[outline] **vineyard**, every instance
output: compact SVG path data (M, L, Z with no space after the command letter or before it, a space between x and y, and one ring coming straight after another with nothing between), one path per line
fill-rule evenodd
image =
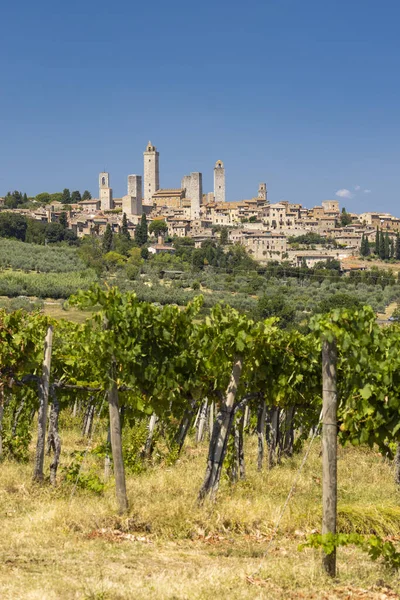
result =
M0 450L6 475L17 464L25 475L30 472L41 503L59 501L63 511L82 502L82 512L88 516L95 504L99 515L89 517L91 534L102 543L129 540L146 544L146 556L159 535L172 539L216 540L216 562L229 548L223 540L236 535L231 551L258 559L241 571L246 591L229 597L255 597L268 587L268 563L276 560L284 531L303 544L319 550L305 550L298 560L305 565L322 548L328 558L338 545L352 544L351 549L338 550L339 569L345 552L358 553L352 546L365 547L376 565L369 562L369 570L381 569L383 574L397 568L398 552L387 536L394 542L400 520L397 486L400 482L400 419L400 329L397 324L381 328L371 308L337 310L311 318L307 332L281 329L277 318L255 321L227 305L215 304L205 318L201 312L203 300L200 295L182 309L139 301L134 293L96 287L70 297L70 305L91 310L91 317L82 324L53 320L39 313L0 312L1 435ZM320 435L332 426L341 447L338 458L346 461L347 506L340 506L341 467L339 459L339 509L337 515L337 537L308 536L321 533L321 479ZM365 492L362 468L371 482L381 470L385 483L371 491L364 506L353 511L349 505ZM27 483L12 475L6 492ZM337 402L337 414L322 409L327 399L331 410L333 393ZM106 589L103 596L86 594L81 597L126 597ZM203 597L207 595L171 595L165 597ZM291 520L303 530L297 534ZM311 503L308 492L314 490Z

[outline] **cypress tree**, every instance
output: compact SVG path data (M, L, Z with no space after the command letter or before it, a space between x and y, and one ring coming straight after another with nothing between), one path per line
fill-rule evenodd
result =
M380 250L380 234L379 229L378 227L376 231L375 246L375 253L378 257L379 256Z
M62 193L62 200L61 200L63 204L69 204L71 201L71 197L70 190L67 188L65 188Z
M365 237L363 233L362 235L360 248L360 252L361 256L365 256Z
M123 213L122 223L121 230L121 236L126 239L129 240L130 240L130 234L128 228L127 218L126 213Z
M394 241L392 237L390 240L390 258L393 258L394 256L395 250L394 245Z
M384 254L383 258L388 259L386 258L390 258L390 244L389 235L387 231L385 234L385 236L383 242Z
M110 224L108 223L106 227L106 229L103 238L102 248L104 253L106 253L112 250L113 244L113 233Z
M360 253L361 253L362 256L369 256L370 252L369 242L368 241L367 237L363 234L362 236Z
M400 260L400 237L399 233L397 233L396 238L395 252L395 256L396 260Z
M141 220L142 238L142 244L143 244L147 243L148 239L148 228L146 214L144 213L143 212Z
M380 259L384 260L385 256L385 240L383 232L381 230L379 237L379 250L378 255Z

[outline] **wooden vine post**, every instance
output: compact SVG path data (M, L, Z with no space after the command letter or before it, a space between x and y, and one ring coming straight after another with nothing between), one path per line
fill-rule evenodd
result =
M44 475L43 470L44 466L45 444L48 406L49 388L51 362L53 331L52 326L49 326L47 332L44 345L44 357L42 369L42 376L39 383L39 401L40 399L38 418L38 432L36 452L35 463L33 478L36 481L43 481Z
M324 340L322 348L322 383L323 387L322 450L322 499L323 505L322 534L336 534L337 502L337 395L336 376L337 353L336 342ZM336 547L331 554L323 554L323 568L330 577L336 577Z
M110 434L113 462L118 508L119 513L122 514L128 510L128 502L126 490L126 484L123 457L122 448L121 425L119 410L117 383L112 379L108 393L109 414L110 424Z

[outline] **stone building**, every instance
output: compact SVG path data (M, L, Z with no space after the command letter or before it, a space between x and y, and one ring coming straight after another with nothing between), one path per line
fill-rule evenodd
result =
M128 175L127 195L122 198L122 210L127 216L138 215L142 215L142 177L139 175Z
M112 190L109 185L110 182L109 173L105 172L101 172L99 176L99 196L101 208L103 210L111 210L114 208Z
M155 208L160 209L169 208L176 209L180 209L182 205L182 201L184 197L184 192L180 189L160 189L152 195L152 204Z
M147 205L152 205L153 201L152 200L153 195L160 189L159 180L159 153L156 148L149 142L144 153L144 188L143 203Z
M219 160L215 163L214 172L214 199L216 203L225 202L225 170L223 162Z

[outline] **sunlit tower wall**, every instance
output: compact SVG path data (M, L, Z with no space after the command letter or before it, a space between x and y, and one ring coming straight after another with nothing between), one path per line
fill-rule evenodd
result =
M105 172L101 172L99 175L99 197L101 205L101 210L109 210L113 209L113 201L112 190L109 185L110 182L109 173Z
M198 219L200 215L200 207L202 200L203 193L202 180L202 173L198 172L194 172L190 174L190 188L191 210L191 220Z
M156 191L160 189L159 180L159 153L156 148L149 142L144 153L144 185L143 204L152 205L152 197Z
M142 215L142 176L138 175L128 175L127 195L123 197L122 202L122 208L125 213L129 216L134 215Z
M215 165L214 170L214 194L215 202L218 203L225 202L225 170L224 165L222 161L218 160Z
M258 198L263 200L266 201L267 201L267 188L266 183L261 183L259 184L258 193Z

